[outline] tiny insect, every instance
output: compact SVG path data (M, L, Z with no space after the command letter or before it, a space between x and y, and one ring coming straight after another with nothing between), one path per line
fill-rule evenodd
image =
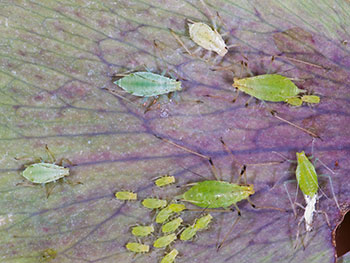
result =
M56 258L57 254L57 251L50 248L47 249L43 251L42 250L41 256L43 261L48 262Z
M159 178L160 179L155 180L155 184L159 187L161 187L171 184L175 182L175 177L173 176L163 176Z
M306 232L312 231L313 216L315 212L319 213L319 212L323 213L326 219L328 225L330 225L327 214L322 211L316 210L316 205L318 198L318 189L319 191L318 177L314 165L310 161L306 155L304 151L296 153L297 159L296 177L299 187L303 194L306 204L306 205L303 217L299 220L297 233L296 236L296 240L298 240L300 232L300 226L303 221L305 221L305 228ZM291 181L284 182L284 184L288 197L292 205L293 210L295 215L296 215L294 204L287 189L286 184ZM339 205L335 196L330 176L324 175L329 179L331 188L335 202L339 209ZM297 247L297 243L296 241L295 247Z
M156 209L164 207L167 205L167 201L165 200L158 199L154 198L147 198L142 201L142 205L147 208L152 209Z
M156 240L155 241L153 245L156 248L162 248L167 246L177 239L176 234L173 233L165 236L163 236L161 237Z
M182 90L181 82L164 76L149 72L134 72L136 73L131 73L125 76L114 82L114 83L127 92L135 96L144 97L151 97L169 93Z
M187 241L193 238L196 234L198 230L198 229L193 226L195 225L191 225L191 226L186 227L182 232L180 236L180 240L185 241Z
M177 255L178 255L178 251L175 249L171 250L167 255L165 255L161 261L161 263L172 263L174 262Z
M285 100L285 102L293 106L301 106L303 102L311 104L318 104L320 101L320 97L315 95L303 95L301 98L297 97L292 97Z
M177 204L173 203L164 208L160 211L159 212L156 217L156 223L163 223L168 220L169 217L174 213L179 213L184 210L186 209L185 205L181 204Z
M137 200L137 193L135 193L128 191L120 191L115 193L115 197L119 200L125 200L129 201L133 200Z
M194 227L198 230L202 230L207 228L211 221L213 217L209 214L206 215L201 217L202 218L197 219L195 224Z
M149 245L142 244L140 243L130 242L126 244L127 251L128 250L132 252L139 253L148 253L149 251Z
M221 57L225 56L228 51L228 49L225 42L222 37L217 31L215 28L213 29L205 23L199 22L188 23L189 28L190 38L197 44L203 48L207 50L216 52Z
M281 75L275 74L265 74L263 75L239 79L234 77L234 82L232 86L260 100L275 102L285 102L289 103L289 99L295 104L296 104L295 100L291 99L297 97L301 93L305 93L307 90L302 90L297 87L289 78Z
M51 161L50 163L46 162L41 162L32 164L26 167L26 169L22 172L22 176L24 177L32 183L43 184L56 181L64 177L69 176L70 172L69 168L62 167L62 160L66 160L70 163L69 159L62 159L59 164L55 164L56 160L53 154L49 149L46 144L46 150Z
M132 228L132 233L134 236L143 237L150 235L153 231L154 233L154 229L153 225L149 225L151 226L136 226Z
M178 217L167 223L162 226L162 232L165 233L171 233L177 230L183 221L184 220L180 217Z

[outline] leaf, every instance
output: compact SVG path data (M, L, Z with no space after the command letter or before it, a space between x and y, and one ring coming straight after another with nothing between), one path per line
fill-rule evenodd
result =
M314 231L305 239L305 248L293 249L298 221L304 211L298 209L298 219L294 217L283 183L294 178L295 165L285 162L280 164L259 166L251 164L281 161L278 152L295 161L295 152L304 150L318 158L336 173L332 174L318 162L316 167L319 174L329 173L332 177L334 190L340 204L349 201L349 91L349 38L348 34L350 5L348 1L329 2L325 1L210 1L207 8L198 1L4 1L0 3L0 34L1 140L0 257L2 262L155 262L161 259L163 251L154 249L148 254L135 256L125 249L126 242L135 242L129 227L136 224L150 224L154 219L154 214L142 207L139 202L120 202L113 197L118 190L135 190L141 199L151 196L158 196L169 200L183 192L185 184L213 177L206 160L158 140L154 133L212 158L223 179L229 181L242 164L247 164L248 182L254 184L256 192L250 199L259 206L271 206L287 209L286 213L265 209L252 209L246 201L238 203L243 215L219 253L216 247L237 217L236 213L215 213L209 230L199 233L194 242L177 242L173 245L179 252L178 262L333 262L335 252L331 242L331 231L321 214L315 218ZM249 70L257 74L273 72L293 78L299 87L320 95L322 102L314 107L293 108L281 103L263 103L251 101L249 107L244 107L249 96L242 94L232 103L235 94L231 85L233 76L247 77ZM124 94L112 82L113 75L131 70L143 70L145 66L156 74L165 71L182 80L184 90L169 99L163 97L145 114L143 104L151 102ZM80 185L58 183L48 199L42 186L15 185L25 180L20 174L27 160L14 160L15 157L46 157L45 143L58 158L67 158L74 163L69 180ZM171 34L171 28L193 52L197 47L189 38L186 19L211 23L207 12L212 13L222 32L228 32L226 44L236 44L222 60L209 58L210 63L203 62L207 52L201 51L194 57L189 56ZM333 200L322 196L319 205L328 215L333 230L340 214ZM311 136L273 117L266 108L276 109L280 116L321 136L322 140L313 140ZM153 178L168 173L176 176L177 184L159 190L153 183ZM191 223L200 214L190 211L183 215L184 222ZM113 89L134 102L137 106L107 92L104 88ZM323 191L331 197L328 180L321 180ZM220 143L221 136L234 155L234 161ZM225 71L213 71L214 66L233 67ZM292 183L289 189L294 197L296 185ZM248 69L239 64L243 60L248 63ZM348 254L342 262L350 262ZM150 237L142 242L152 243ZM298 201L304 204L299 192Z

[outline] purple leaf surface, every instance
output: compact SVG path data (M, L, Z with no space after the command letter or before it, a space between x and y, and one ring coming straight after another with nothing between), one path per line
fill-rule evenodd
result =
M212 158L222 180L231 181L236 179L241 165L247 164L247 182L254 185L256 192L250 199L258 206L271 206L288 210L284 212L268 209L253 209L246 200L237 204L243 215L218 253L216 247L222 240L237 216L237 212L213 213L214 219L208 230L202 232L191 242L176 242L171 246L180 252L176 262L310 262L333 262L335 250L332 245L331 234L341 215L334 202L328 180L320 177L320 187L329 198L322 194L318 208L328 213L330 228L321 213L315 217L314 229L305 239L305 248L294 249L298 222L303 213L298 207L296 219L284 188L284 182L295 178L295 164L287 161L278 164L254 165L284 160L279 154L295 161L295 153L303 150L321 161L316 162L317 173L331 175L336 197L341 205L349 204L350 104L350 70L349 1L276 1L207 1L208 8L196 0L118 1L5 1L0 2L0 43L1 125L0 228L1 232L0 261L12 263L43 262L144 262L159 262L165 251L152 248L150 253L136 256L125 249L126 242L135 242L130 230L131 225L152 223L155 214L141 206L140 202L120 202L113 197L117 190L132 190L138 193L140 199L155 196L170 200L186 190L185 184L213 178L208 161L155 138L156 134ZM263 103L254 99L245 107L249 96L241 93L235 103L231 102L236 94L232 86L233 77L248 77L250 71L254 74L277 73L293 78L298 87L321 96L321 103L315 106L291 107L283 103ZM112 83L113 74L146 68L160 74L163 70L182 80L184 90L168 98L163 96L146 114L144 104L152 102L125 94ZM58 183L47 199L44 187L19 185L24 179L21 174L28 157L46 157L45 143L58 159L67 158L72 161L70 183ZM235 45L222 60L201 50L194 56L189 56L169 31L174 31L192 52L198 47L189 39L186 19L210 23L209 11L212 15L228 45ZM176 176L176 185L160 189L155 187L152 179L165 174ZM319 135L322 139L317 139L273 117L268 109L276 110L279 116ZM187 224L199 216L199 212L187 212L181 216ZM106 88L115 90L134 104L106 92ZM296 182L288 185L289 192L295 197ZM220 141L221 136L234 156L227 153ZM149 245L158 233L142 240ZM344 255L342 263L350 262L349 255ZM300 191L297 201L305 205ZM300 234L305 236L304 224L300 226ZM242 67L240 61L247 61L248 67ZM49 249L58 253L48 257ZM227 69L213 71L218 67ZM334 171L329 171L322 163Z

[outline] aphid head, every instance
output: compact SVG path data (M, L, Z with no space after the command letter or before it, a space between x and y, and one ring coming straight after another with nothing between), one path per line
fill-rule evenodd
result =
M228 51L227 47L225 45L225 47L219 50L218 51L218 55L222 57L225 56Z
M299 163L300 162L304 160L307 159L307 156L306 156L304 151L303 151L300 153L297 152L296 155Z

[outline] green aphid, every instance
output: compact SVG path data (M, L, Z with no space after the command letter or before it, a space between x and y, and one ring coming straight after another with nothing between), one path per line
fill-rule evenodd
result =
M250 195L254 194L254 186L251 184L246 185L242 185L231 183L224 181L209 180L196 183L186 192L182 195L181 195L176 198L181 198L182 201L186 201L203 208L227 208L232 205L236 205L236 203L244 199L248 199Z
M193 225L186 227L182 232L180 236L180 240L185 241L187 241L193 238L196 234L198 230L194 225Z
M275 74L265 74L263 75L239 79L234 77L233 87L239 90L244 92L258 99L266 101L277 102L285 102L289 103L289 100L293 106L299 106L300 101L292 98L298 97L301 93L305 93L307 90L302 90L297 87L289 78L281 75Z
M301 100L306 103L316 104L320 103L320 97L315 95L305 95L301 97Z
M50 158L51 162L40 162L32 164L26 167L26 169L22 172L22 176L24 177L32 183L43 184L56 181L64 177L69 176L70 172L69 168L66 168L62 166L62 160L67 160L69 163L70 161L66 159L62 159L60 162L61 164L55 164L56 160L52 152L48 149L47 144L46 146L46 150Z
M57 251L53 249L49 248L41 252L41 256L42 260L40 261L47 262L48 262L56 258L57 254Z
M166 255L165 255L161 261L161 263L172 263L174 262L177 255L178 255L178 251L175 249L174 249L171 251Z
M167 205L167 201L165 200L158 199L154 198L147 198L142 201L142 205L147 208L152 209L156 209L164 207Z
M153 225L149 225L151 226L136 226L132 228L132 233L134 236L143 237L150 235L153 231L154 233L154 229Z
M207 228L211 221L213 217L209 214L206 215L201 217L202 218L197 219L195 224L194 227L198 230L202 230Z
M171 184L175 182L175 177L173 176L163 176L161 177L156 180L155 179L155 184L159 187L161 187Z
M180 217L176 218L171 221L170 221L162 226L162 232L165 233L171 233L177 230L183 221L184 220Z
M120 200L126 201L137 200L137 193L135 193L128 191L120 191L115 193L115 197Z
M128 250L132 252L139 253L148 253L149 251L149 245L147 245L139 243L130 242L126 244L127 251Z
M161 223L163 223L168 220L169 217L174 213L179 213L184 210L186 209L185 205L181 204L177 204L173 203L164 208L160 211L159 212L156 217L156 222L160 224Z
M156 96L182 90L181 82L170 78L149 72L137 72L126 75L128 76L123 77L116 81L114 83L127 92L133 95L143 97L149 97Z
M159 238L154 242L153 246L156 248L162 248L167 246L177 239L176 235L173 233L166 236L163 236Z
M306 156L304 151L300 152L302 153L296 153L297 159L296 177L300 188L304 195L306 195L310 197L312 197L316 194L317 194L319 186L318 185L318 180L316 171L314 166Z

